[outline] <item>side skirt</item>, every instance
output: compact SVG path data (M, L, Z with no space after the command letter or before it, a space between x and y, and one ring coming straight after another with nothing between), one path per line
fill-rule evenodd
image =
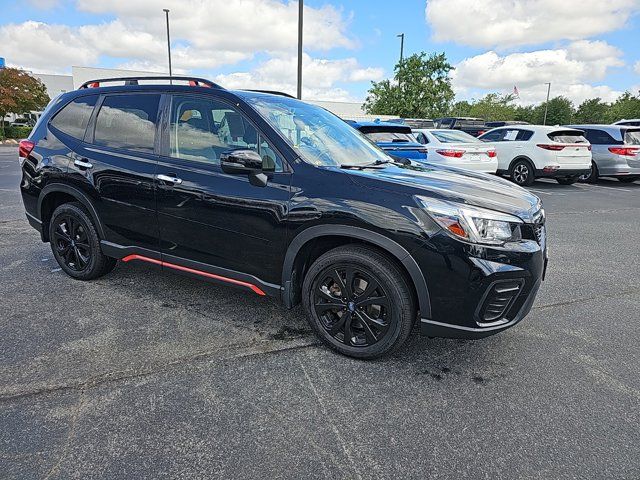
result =
M213 282L226 284L250 290L261 296L281 296L281 286L265 282L252 275L182 258L164 254L156 251L136 247L124 246L101 240L101 248L104 254L111 257L120 259L124 262L135 261L142 261L173 270L186 275Z

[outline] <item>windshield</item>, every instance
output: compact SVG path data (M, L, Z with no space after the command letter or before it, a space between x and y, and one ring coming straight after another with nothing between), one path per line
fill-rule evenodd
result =
M450 131L431 131L432 135L437 138L440 142L445 143L482 143L481 141L474 137L464 132L452 130Z
M367 137L374 142L415 142L415 139L411 135L407 133L388 131L384 132L380 131L381 132L373 132L365 133L366 137Z
M273 128L279 131L303 160L317 166L369 165L381 162L390 162L391 158L369 141L359 132L338 117L320 107L304 103L298 100L285 97L239 92Z

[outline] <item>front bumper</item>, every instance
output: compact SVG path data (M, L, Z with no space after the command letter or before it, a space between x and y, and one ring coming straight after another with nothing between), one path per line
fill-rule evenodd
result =
M472 339L485 337L498 333L519 323L530 311L545 274L547 265L546 232L542 230L541 237L510 248L496 248L465 244L454 240L447 236L434 235L425 247L411 253L420 265L430 266L423 270L430 296L431 310L429 318L420 318L421 334L431 337L460 338Z

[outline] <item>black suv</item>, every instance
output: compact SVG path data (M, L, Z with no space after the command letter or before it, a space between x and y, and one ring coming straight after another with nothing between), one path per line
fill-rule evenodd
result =
M50 246L63 271L78 280L92 280L111 271L119 260L149 262L170 270L236 286L254 294L277 296L287 308L302 302L312 328L327 346L352 357L373 358L394 350L404 343L418 318L423 335L472 339L491 335L518 323L530 310L546 266L544 212L537 197L505 180L451 168L397 163L358 132L328 111L282 94L251 91L229 91L203 79L173 77L172 83L156 77L134 79L93 81L52 101L28 139L20 143L21 190L28 219Z

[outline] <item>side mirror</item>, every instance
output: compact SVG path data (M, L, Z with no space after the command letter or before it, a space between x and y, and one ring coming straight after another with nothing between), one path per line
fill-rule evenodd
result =
M222 171L229 174L248 175L249 181L251 185L259 187L265 187L268 182L268 177L263 171L263 160L258 153L253 150L245 149L237 149L223 152L220 157L220 163Z
M258 153L253 150L245 149L238 149L234 150L228 150L222 153L220 159L221 168L225 173L232 174L249 174L261 172L263 163L262 159Z

